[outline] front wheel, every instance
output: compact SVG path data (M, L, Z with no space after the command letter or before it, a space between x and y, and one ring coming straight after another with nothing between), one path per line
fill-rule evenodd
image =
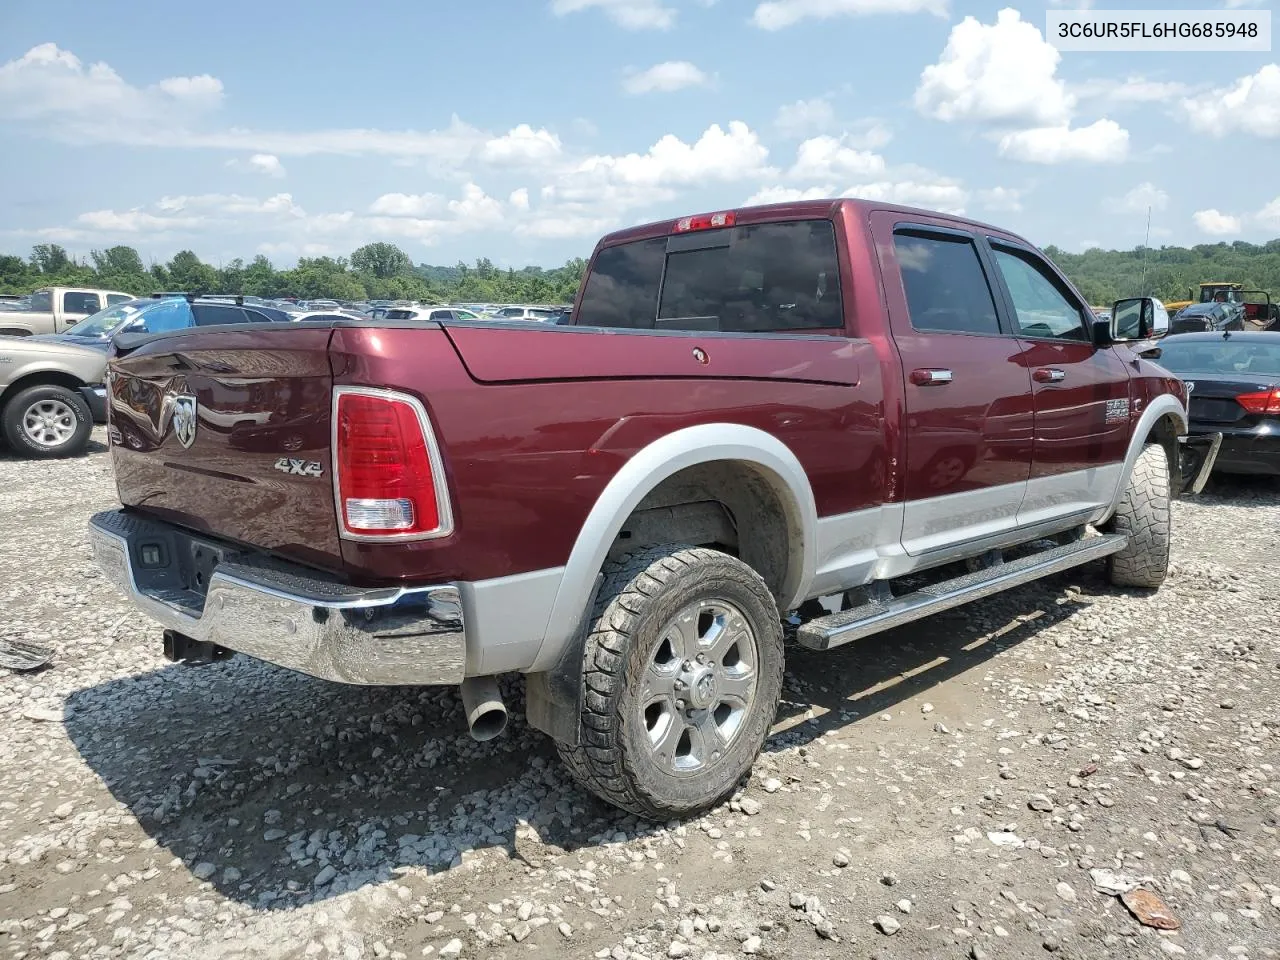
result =
M577 781L609 803L648 819L660 821L700 814L725 799L755 762L775 716L782 688L783 646L781 623L775 601L758 573L737 559L709 548L664 546L640 551L609 565L584 653L582 734L579 746L558 745L562 758Z
M1160 444L1146 444L1136 461L1120 504L1108 527L1110 532L1127 535L1129 539L1125 549L1108 557L1108 571L1111 582L1119 587L1158 588L1166 577L1169 563L1171 532L1170 475L1168 456Z
M50 384L31 387L20 392L8 401L1 416L5 436L11 448L17 453L40 459L73 456L83 452L89 441L93 424L91 411L83 397L67 387Z

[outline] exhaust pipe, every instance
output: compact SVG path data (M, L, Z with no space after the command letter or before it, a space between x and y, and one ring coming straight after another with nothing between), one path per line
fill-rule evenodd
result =
M507 711L494 676L465 678L459 687L470 734L475 740L483 742L499 736L505 729L507 722Z

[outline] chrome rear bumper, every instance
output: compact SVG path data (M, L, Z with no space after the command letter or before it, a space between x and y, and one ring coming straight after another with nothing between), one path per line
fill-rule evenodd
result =
M179 528L119 509L96 514L89 523L90 542L100 569L142 610L166 628L203 643L210 643L328 681L370 685L449 685L461 683L465 675L466 647L461 600L456 586L358 588L335 581L299 566L268 561L189 534Z

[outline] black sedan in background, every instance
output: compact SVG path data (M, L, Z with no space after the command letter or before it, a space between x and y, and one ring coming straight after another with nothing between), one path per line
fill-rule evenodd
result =
M1176 313L1170 322L1170 334L1177 334L1204 331L1208 332L1232 330L1237 331L1244 329L1244 313L1241 305L1230 303L1208 302L1191 304Z
M1280 333L1270 332L1192 333L1171 335L1159 342L1160 355L1156 361L1186 383L1189 396L1190 434L1223 433L1223 438L1214 467L1215 472L1280 476Z

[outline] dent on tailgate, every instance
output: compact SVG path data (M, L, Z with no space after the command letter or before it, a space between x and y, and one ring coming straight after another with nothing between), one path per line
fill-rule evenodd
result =
M195 331L154 340L115 360L111 394L114 460L120 499L126 505L194 530L268 550L301 562L333 570L342 570L331 481L329 328L282 326L277 329ZM181 423L193 399L195 436L179 436Z

